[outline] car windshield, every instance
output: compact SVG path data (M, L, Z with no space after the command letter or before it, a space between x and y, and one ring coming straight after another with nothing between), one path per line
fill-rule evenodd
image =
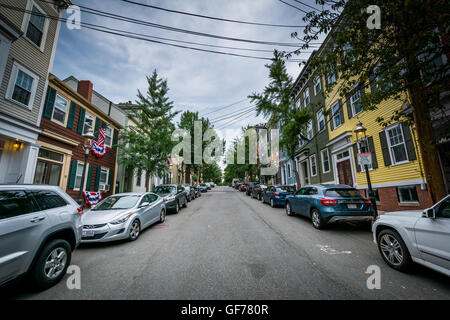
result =
M206 186L206 184L205 183L201 183L200 186Z
M91 210L93 211L108 210L129 209L134 207L140 198L142 196L138 195L128 195L124 196L111 196L107 198L102 201Z
M154 193L159 194L163 194L174 193L176 192L176 188L173 186L159 186L154 189Z
M361 198L362 196L356 189L348 188L343 188L339 189L329 189L325 191L325 196L332 197L339 197L350 198L357 197Z
M277 187L277 191L280 192L295 192L295 187L291 186L280 186L282 187Z

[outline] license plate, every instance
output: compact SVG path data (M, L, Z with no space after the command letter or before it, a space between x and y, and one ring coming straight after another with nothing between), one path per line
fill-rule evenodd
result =
M93 230L84 230L82 233L83 237L94 237L95 234Z
M355 204L349 204L347 205L349 209L356 209L357 207L357 205Z

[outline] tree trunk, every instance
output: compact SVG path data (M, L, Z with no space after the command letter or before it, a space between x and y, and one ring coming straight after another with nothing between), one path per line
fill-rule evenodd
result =
M297 168L297 163L294 157L293 164L294 172L296 180L297 185L297 189L299 189L301 187L301 183Z
M150 174L147 170L145 175L146 177L145 185L146 189L146 193L147 192L151 191L149 189L149 182Z

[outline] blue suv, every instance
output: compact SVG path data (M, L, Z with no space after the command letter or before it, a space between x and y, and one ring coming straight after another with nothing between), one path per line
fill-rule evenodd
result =
M371 201L365 198L354 188L344 185L308 185L296 191L293 195L287 196L286 201L286 213L290 216L297 214L311 218L313 226L317 229L322 229L326 224L341 221L352 221L371 222L374 214Z

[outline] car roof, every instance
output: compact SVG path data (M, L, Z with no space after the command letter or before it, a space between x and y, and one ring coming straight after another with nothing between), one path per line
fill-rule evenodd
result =
M141 196L145 194L152 193L150 192L125 192L127 193L122 193L110 195L113 196Z
M15 188L24 188L32 190L40 189L55 190L63 190L58 186L49 185L43 184L0 184L0 188L2 189Z
M354 189L353 187L343 184L313 184L309 185L302 186L304 187L313 187L317 188L318 187L323 189L327 189L342 188Z

